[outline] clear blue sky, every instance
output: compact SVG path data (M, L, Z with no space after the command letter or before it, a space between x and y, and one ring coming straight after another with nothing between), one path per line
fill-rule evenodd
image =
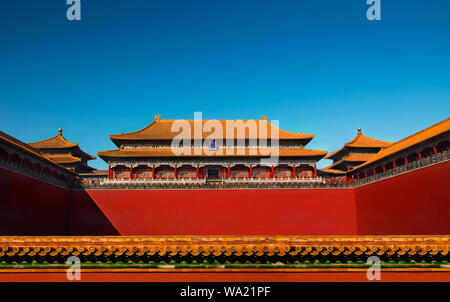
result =
M367 5L365 0L297 0L293 1L237 0L141 0L82 0L81 21L67 21L65 0L0 0L0 129L26 142L38 141L56 135L58 127L62 127L64 136L90 153L115 148L107 135L138 130L148 125L158 113L164 118L193 118L194 111L203 111L203 118L224 119L259 119L262 113L270 119L279 119L281 129L296 132L312 133L317 136L307 147L333 151L355 136L357 127L361 127L366 135L382 140L395 141L448 117L450 110L450 0L382 0L381 21L367 21L366 16ZM99 159L90 163L97 168L105 168L106 164ZM330 162L322 160L320 168Z

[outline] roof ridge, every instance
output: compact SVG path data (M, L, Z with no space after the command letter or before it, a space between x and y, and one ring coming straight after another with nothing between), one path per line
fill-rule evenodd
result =
M366 135L362 134L361 129L362 128L357 128L358 132L358 133L351 141L344 144L344 146L352 147L351 145L355 143L360 139L363 138L365 138L375 142L379 142L384 144L385 143L389 143L393 144L390 142L384 141L376 139ZM367 146L370 147L372 146Z
M151 128L159 124L164 124L163 129L156 128L155 131L160 132L164 135L170 136L174 136L178 133L172 132L174 133L167 134L167 124L179 120L184 120L182 119L160 119L160 116L155 116L155 120L151 123L145 127L139 130L132 132L117 134L110 134L109 138L113 140L128 139L145 139L141 137L137 138L129 138L136 135L143 134ZM201 119L202 126L206 122L214 120L219 122L223 124L229 121L241 121L245 122L252 121L263 121L267 123L271 127L278 129L278 132L289 136L290 135L294 136L292 139L304 139L311 140L316 136L313 134L306 134L302 132L292 132L284 130L270 122L264 117L261 119L248 119L244 120L240 119L221 119L217 120L213 119ZM192 124L197 120L193 119L183 119L190 124ZM204 133L209 133L213 131L201 131ZM270 132L265 135L270 137ZM160 133L156 133L157 137ZM303 136L299 138L295 136ZM259 127L257 131L259 134ZM249 127L245 127L246 130ZM161 137L156 139L162 139ZM191 131L193 130L191 127Z

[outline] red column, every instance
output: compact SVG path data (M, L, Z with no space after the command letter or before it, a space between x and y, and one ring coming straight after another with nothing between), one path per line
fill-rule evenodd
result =
M386 172L386 169L384 165L382 166L383 172L383 173Z
M175 163L174 172L174 178L177 179L178 178L177 171L177 166Z
M376 171L377 170L373 169L373 175L376 175Z
M406 156L405 155L404 160L405 165L409 164L408 163L408 160Z
M133 179L133 168L131 164L130 167L130 177L128 178Z
M396 163L397 162L393 161L393 168L396 168Z
M248 176L248 178L252 178L252 165L250 164Z
M227 178L230 178L231 174L230 165L228 164L227 174Z
M274 178L274 167L272 164L271 171L271 178Z
M294 163L293 168L293 173L292 178L296 178L296 167Z
M422 157L421 152L418 152L418 156L419 160L422 160Z
M199 164L197 164L196 171L196 179L199 179L200 178L199 169Z
M111 165L109 163L108 170L108 179L111 179L112 177L111 169Z
M155 170L155 166L153 163L152 168L152 179L155 179L156 177Z
M367 178L367 172L364 173L364 178Z
M433 146L433 150L435 155L437 155L437 150L436 146Z
M317 178L317 171L316 164L314 164L314 177Z

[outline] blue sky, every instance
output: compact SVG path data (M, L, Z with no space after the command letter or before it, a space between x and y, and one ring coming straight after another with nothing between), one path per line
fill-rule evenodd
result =
M203 118L220 119L257 119L263 114L280 121L281 129L296 132L312 133L317 136L307 147L332 152L354 137L359 126L366 135L382 140L395 141L448 117L450 106L450 0L381 0L381 21L367 21L365 0L278 1L252 0L141 0L81 0L81 21L67 21L65 0L1 0L0 5L0 130L29 143L55 136L58 128L62 126L64 136L90 153L115 148L107 135L138 130L148 125L158 113L164 118L193 118L194 111L203 111ZM90 163L94 167L104 169L107 165L99 159ZM319 166L329 165L329 161L323 160Z

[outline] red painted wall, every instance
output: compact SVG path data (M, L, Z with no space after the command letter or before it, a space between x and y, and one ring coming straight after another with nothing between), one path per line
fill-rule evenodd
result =
M188 234L203 235L212 234L243 235L302 234L306 235L331 234L356 234L356 220L354 204L353 189L332 190L328 189L287 189L265 190L259 190L91 190L87 191L90 198L105 215L121 235L177 235Z
M68 235L121 235L115 228L103 212L91 198L87 192L83 190L71 190L68 205L69 216L68 217ZM123 204L121 209L118 209L118 211L126 210L124 204Z
M67 232L67 203L69 191L61 187L46 183L36 179L4 169L0 168L0 235L65 235Z
M356 188L355 192L358 234L450 234L450 160L436 165L417 170L385 180Z
M338 189L204 190L69 190L0 168L0 235L180 235L184 234L197 235L216 234L240 235L328 235L377 234L450 234L450 177L450 161L353 189Z

